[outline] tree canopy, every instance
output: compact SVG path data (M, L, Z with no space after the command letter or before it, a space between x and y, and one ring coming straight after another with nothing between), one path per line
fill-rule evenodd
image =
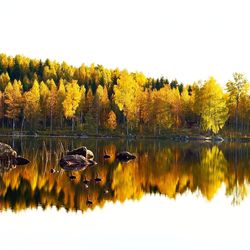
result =
M83 64L79 67L70 66L65 62L59 63L48 59L44 61L29 58L19 55L12 57L0 53L0 118L2 127L15 129L32 130L36 131L49 129L52 134L55 129L62 129L75 128L79 131L95 133L95 134L118 131L124 134L146 134L161 135L175 129L190 129L196 131L218 133L223 129L243 133L250 133L250 104L249 83L242 73L233 73L233 80L228 81L225 93L213 77L198 83L184 84L175 79L171 81L166 78L147 78L142 72L128 72L127 70L107 69L100 65L93 65L87 66Z

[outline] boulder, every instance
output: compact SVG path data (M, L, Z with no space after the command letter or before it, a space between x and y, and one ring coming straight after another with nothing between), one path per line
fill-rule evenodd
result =
M127 151L123 151L116 154L116 159L120 160L121 161L128 161L136 158L136 156Z
M88 159L85 157L81 155L76 154L74 155L67 155L61 158L59 162L60 167L61 167L66 170L83 170L87 168L88 166L92 166L97 164L95 161Z

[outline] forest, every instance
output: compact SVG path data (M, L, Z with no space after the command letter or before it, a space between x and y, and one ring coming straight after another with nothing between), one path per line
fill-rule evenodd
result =
M128 72L127 70L107 69L100 65L93 65L87 66L83 64L79 67L70 66L65 62L59 63L48 59L44 61L30 58L20 55L14 57L4 54L0 54L0 126L2 131L9 131L25 133L39 133L46 132L52 135L62 134L113 135L144 135L161 136L173 133L194 133L239 135L246 136L250 134L250 100L249 83L243 73L233 73L232 79L225 83L225 91L221 86L213 76L205 80L187 84L180 83L176 80L170 81L166 78L162 77L156 79L147 77L142 72Z

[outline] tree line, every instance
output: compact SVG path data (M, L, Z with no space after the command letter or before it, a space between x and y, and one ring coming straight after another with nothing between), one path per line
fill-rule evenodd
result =
M100 65L93 65L87 66L83 64L79 67L70 66L66 62L60 63L48 59L44 61L29 58L19 55L12 57L0 53L0 120L2 128L8 128L33 131L42 130L49 130L52 134L55 130L68 129L99 134L114 131L121 131L125 134L148 134L161 135L175 129L195 129L216 134L224 129L244 134L250 132L250 102L249 83L243 74L234 72L232 80L226 82L226 91L222 90L221 85L212 77L204 81L195 82L185 86L176 80L170 81L166 78L147 78L142 72L128 72L127 70L107 69Z

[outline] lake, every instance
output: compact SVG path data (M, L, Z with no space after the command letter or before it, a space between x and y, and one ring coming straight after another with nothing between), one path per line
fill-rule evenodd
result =
M250 223L250 199L248 195L250 179L250 143L226 143L216 144L196 142L187 142L179 143L162 140L130 140L47 138L8 138L2 137L1 141L10 144L18 153L31 161L27 166L0 166L0 228L1 250L16 249L100 249L235 249L249 249L250 240L248 230ZM84 145L93 151L98 165L90 167L82 171L65 171L58 166L58 161L65 152ZM137 155L136 159L128 162L118 162L114 155L121 150L127 150ZM109 159L102 158L105 153L111 155ZM51 168L56 171L51 174ZM69 177L75 175L75 180Z

